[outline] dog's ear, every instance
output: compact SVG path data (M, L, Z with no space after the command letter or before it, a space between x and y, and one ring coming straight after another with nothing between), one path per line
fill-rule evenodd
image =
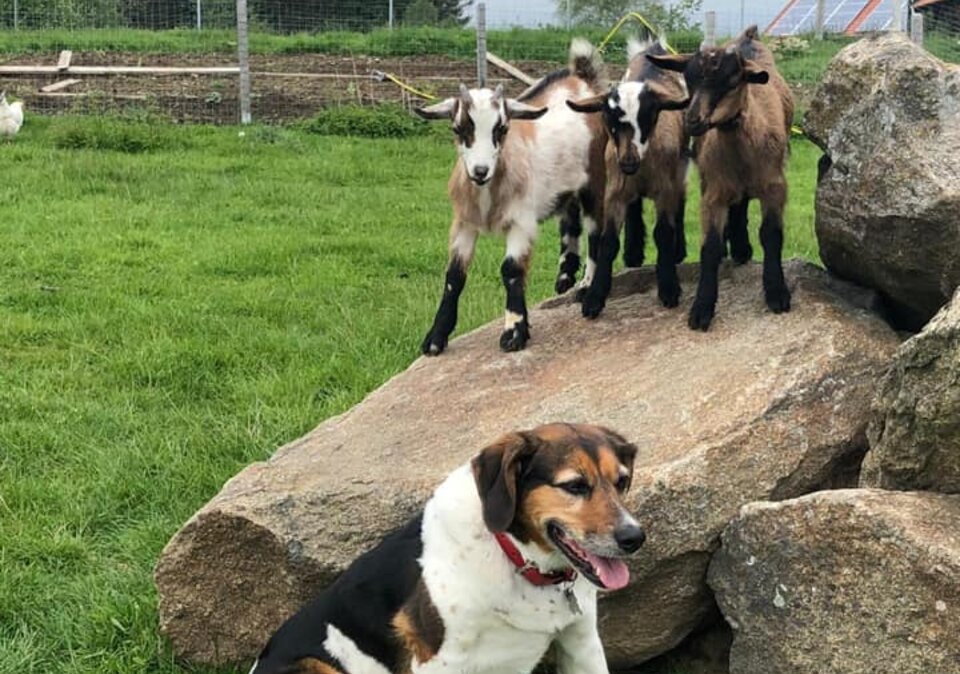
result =
M506 531L512 524L516 513L517 501L518 474L523 460L535 453L535 447L523 433L511 433L504 436L480 452L471 462L475 480L481 501L484 521L488 528L494 532Z
M601 428L602 432L606 435L609 443L619 461L627 468L630 481L632 481L633 472L636 455L638 450L636 446L628 441L618 433L606 428Z

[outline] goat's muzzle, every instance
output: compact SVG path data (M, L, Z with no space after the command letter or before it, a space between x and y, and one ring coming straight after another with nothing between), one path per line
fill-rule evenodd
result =
M640 163L638 160L634 160L624 160L619 162L619 165L622 172L627 175L632 175L636 174L640 167Z

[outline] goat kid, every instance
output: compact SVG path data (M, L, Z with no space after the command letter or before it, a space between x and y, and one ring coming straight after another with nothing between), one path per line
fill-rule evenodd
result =
M531 336L525 297L526 276L539 223L576 201L583 205L585 226L590 234L601 220L604 183L604 133L600 123L576 114L563 104L569 98L582 98L597 94L599 78L599 54L589 42L578 39L571 44L569 68L547 76L516 99L505 98L502 88L469 90L461 85L460 95L416 111L427 120L451 119L459 157L447 188L453 209L444 293L433 324L420 347L425 355L441 354L457 322L458 303L474 253L477 236L482 232L502 233L506 238L506 255L500 270L506 293L506 316L499 344L504 351L523 350ZM575 274L579 263L579 236L568 235L558 278Z
M622 81L608 93L584 100L567 102L570 108L581 113L592 114L601 113L609 138L605 155L607 182L603 209L605 220L600 242L596 274L582 298L582 312L585 317L596 318L603 309L612 285L612 268L618 252L620 228L631 212L641 208L643 197L653 198L656 206L657 218L654 234L658 252L657 273L659 299L665 307L678 306L681 291L675 266L685 255L683 220L688 162L687 149L689 138L685 132L681 110L688 105L689 99L683 82L679 76L658 69L646 60L646 55L664 55L668 52L659 40L642 43L632 40L628 47L629 66Z
M762 207L760 238L764 251L763 282L766 304L773 313L789 312L791 296L782 271L783 213L787 197L785 170L793 112L793 100L786 83L777 71L772 54L759 40L757 26L751 26L739 37L720 48L704 48L699 53L680 55L647 55L648 59L659 67L683 74L692 98L685 117L686 128L694 138L694 156L701 176L701 273L697 294L687 322L692 329L707 331L714 316L718 294L718 272L721 259L725 253L725 240L729 240L731 256L735 263L743 263L753 257L747 231L747 206L750 199L759 199Z

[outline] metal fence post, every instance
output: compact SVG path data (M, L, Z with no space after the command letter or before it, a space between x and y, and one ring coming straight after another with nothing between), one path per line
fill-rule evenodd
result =
M198 31L202 30L202 0L196 0L196 27Z
M247 0L237 0L236 4L237 16L237 31L240 101L241 124L246 125L250 124L252 120L251 101L251 84L249 64L249 42L248 23Z
M388 9L388 25L390 30L393 30L394 26L394 0L389 0Z
M924 43L924 15L919 12L913 12L911 16L911 38L914 43L922 47Z
M893 8L892 20L890 30L896 32L902 31L902 0L890 0L893 4Z
M705 14L705 20L704 39L703 46L705 47L712 48L716 46L716 11L707 11Z
M18 0L14 0L13 5L13 25L15 30L19 30L19 5Z
M476 20L477 24L476 28L477 42L477 78L479 87L486 87L487 77L487 59L486 8L485 3L481 2L477 7Z
M815 34L817 40L823 40L825 31L825 10L826 0L817 0L815 23Z

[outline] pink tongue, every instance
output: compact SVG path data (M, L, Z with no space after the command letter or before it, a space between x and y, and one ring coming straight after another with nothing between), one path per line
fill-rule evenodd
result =
M629 579L629 571L625 563L621 560L614 558L605 558L586 552L586 556L597 572L600 580L604 587L609 590L617 590L627 586Z

